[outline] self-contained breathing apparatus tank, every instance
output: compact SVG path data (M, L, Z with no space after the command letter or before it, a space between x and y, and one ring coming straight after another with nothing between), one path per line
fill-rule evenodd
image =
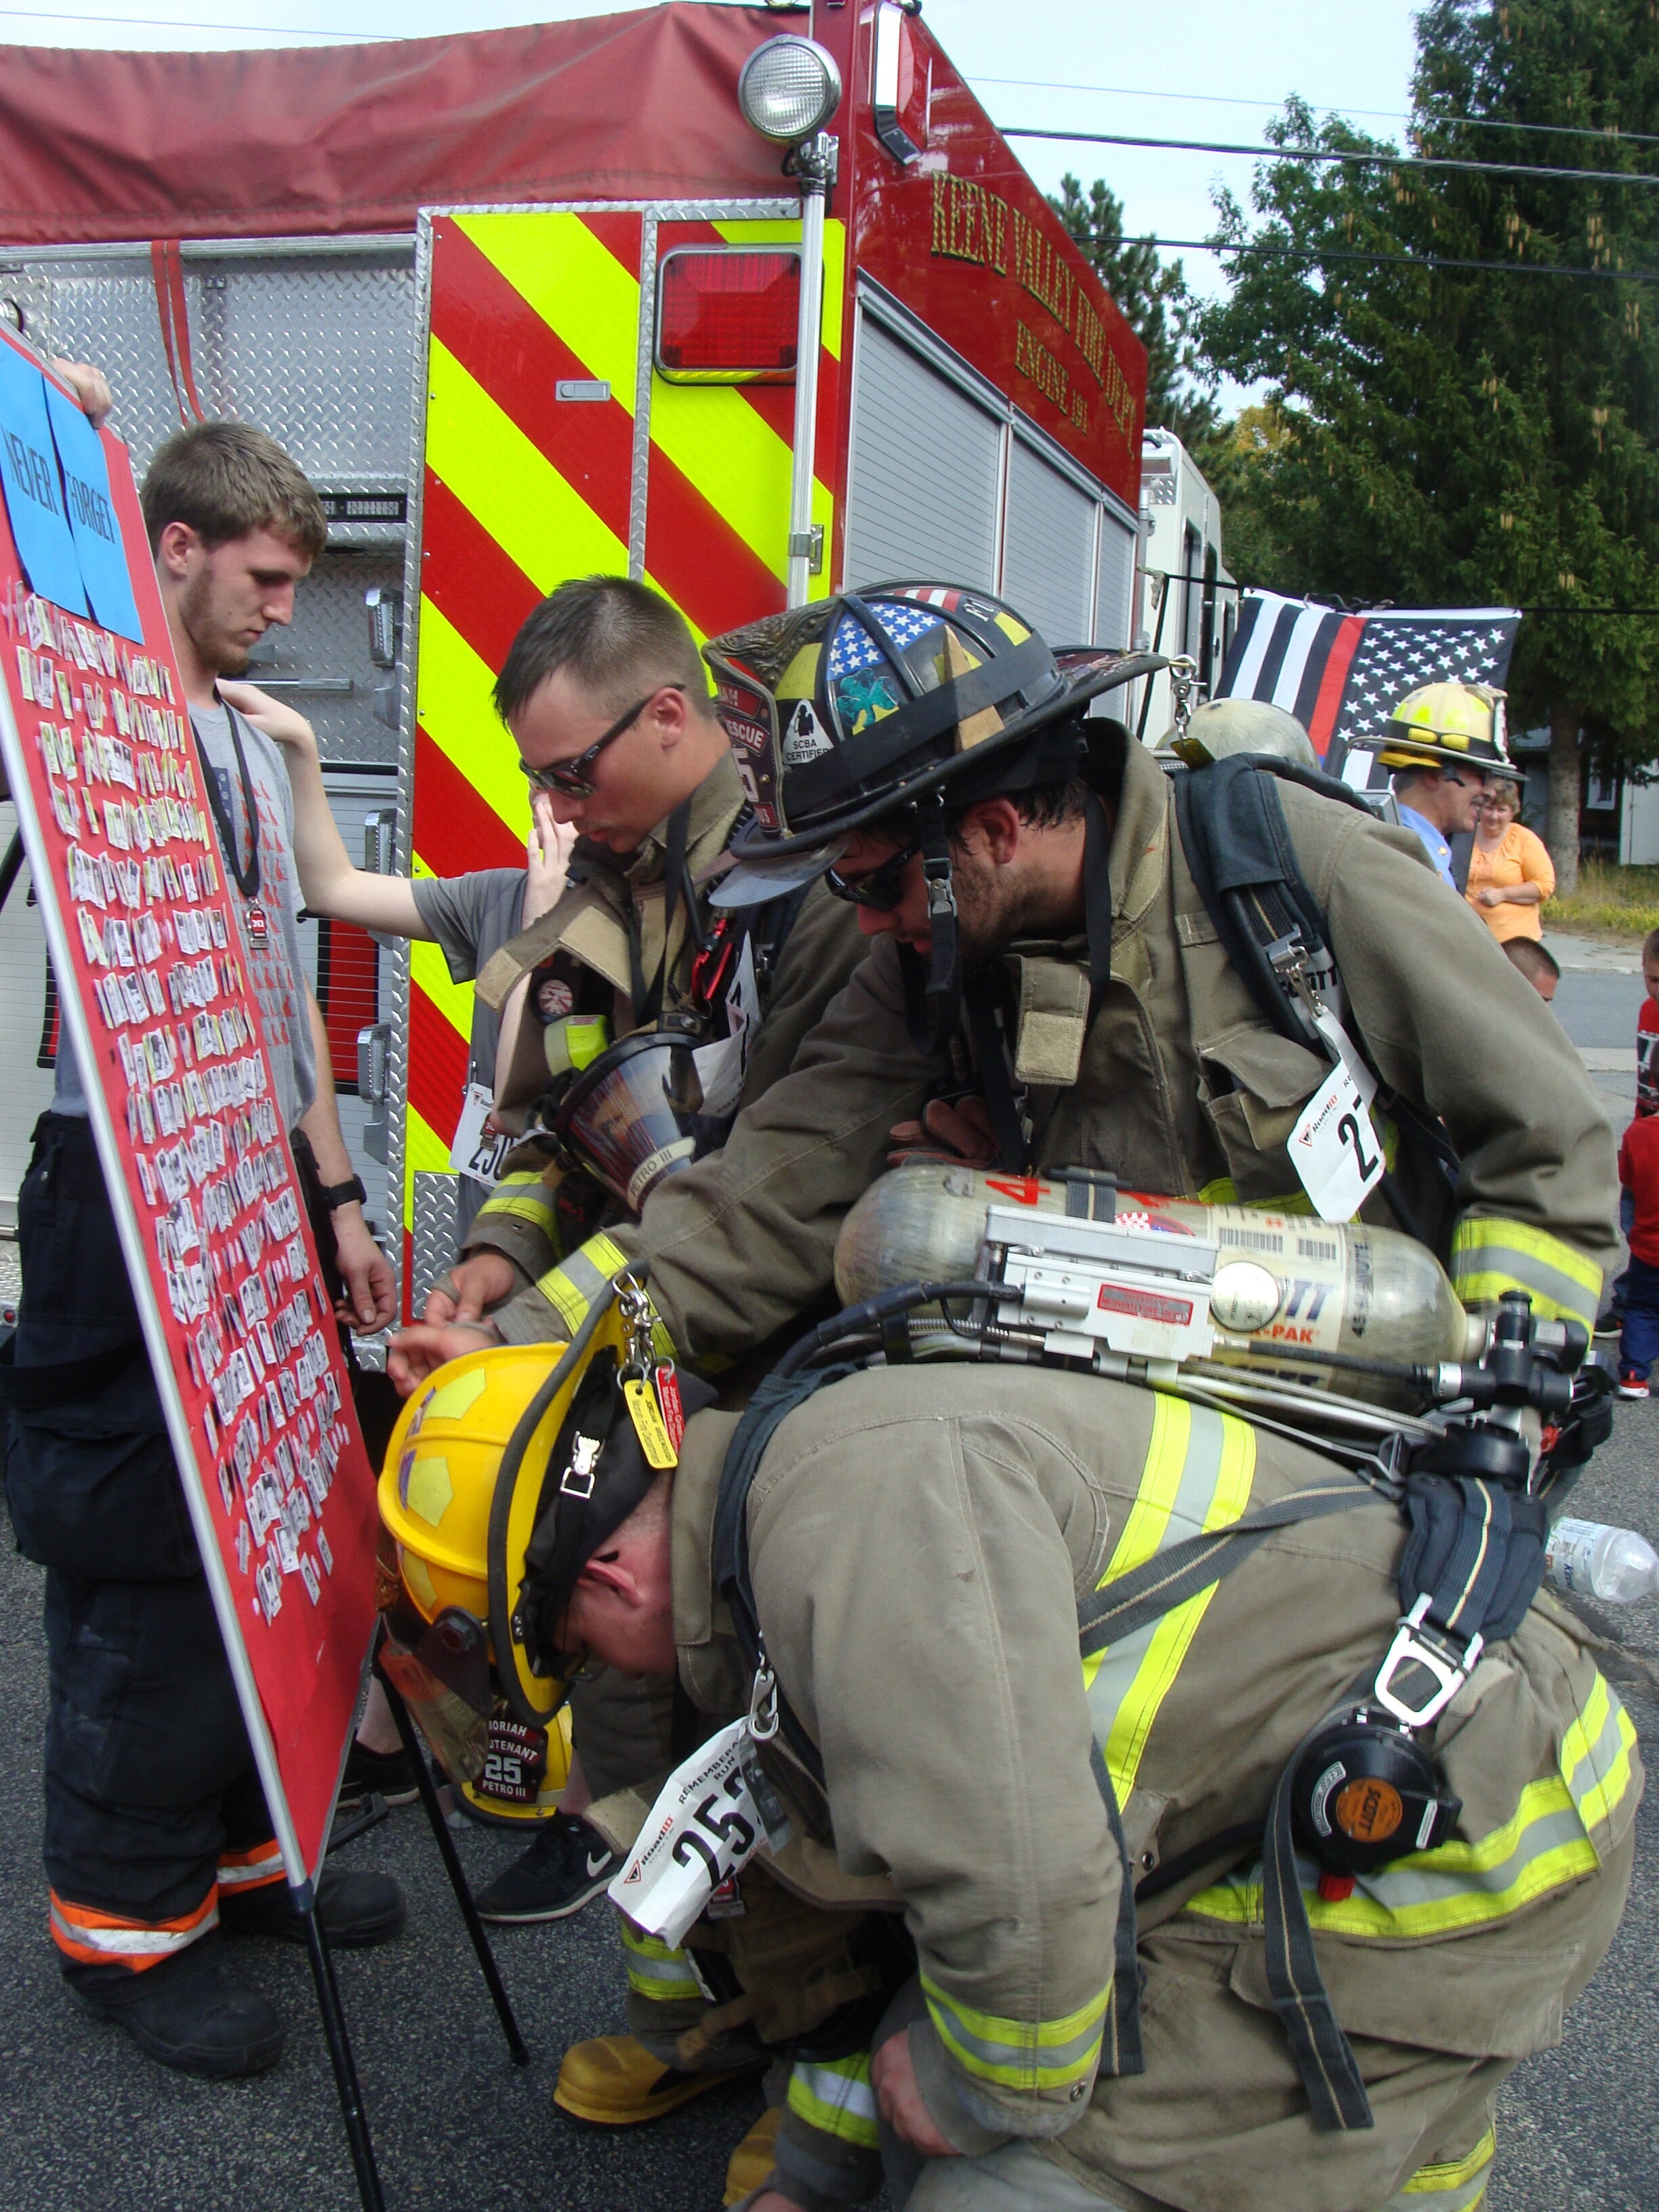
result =
M1239 1206L1212 1206L1116 1189L1112 1177L1079 1173L1019 1176L917 1161L878 1178L848 1215L836 1248L836 1289L848 1305L908 1282L961 1279L998 1271L1023 1288L1019 1313L994 1322L1003 1356L1020 1357L1022 1331L1033 1357L1074 1352L1104 1371L1109 1356L1243 1365L1382 1406L1410 1406L1410 1384L1371 1368L1477 1358L1486 1340L1486 1322L1465 1312L1440 1264L1427 1249L1397 1231ZM1365 1370L1342 1369L1342 1359L1364 1359Z

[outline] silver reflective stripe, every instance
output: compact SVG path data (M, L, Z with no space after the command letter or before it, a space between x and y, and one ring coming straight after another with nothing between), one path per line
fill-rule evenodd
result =
M104 1952L112 1958L161 1957L183 1949L219 1924L216 1905L200 1920L184 1929L89 1925L66 1918L54 1899L50 1909L52 1930L64 1944Z
M1593 1329L1597 1316L1599 1298L1583 1284L1536 1255L1510 1246L1483 1243L1454 1250L1450 1273L1455 1289L1468 1280L1489 1275L1504 1277L1587 1322Z
M874 2124L878 2114L876 2098L869 2080L867 2059L861 2057L842 2063L849 2068L856 2067L859 2071L842 2071L839 2066L813 2064L798 2059L792 2069L792 2087L798 2084L817 2103Z

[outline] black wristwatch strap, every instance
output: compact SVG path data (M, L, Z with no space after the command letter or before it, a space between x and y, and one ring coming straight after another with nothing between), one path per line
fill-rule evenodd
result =
M332 1186L320 1186L320 1194L327 1209L331 1212L349 1202L365 1203L367 1199L366 1188L360 1177L354 1176L349 1181Z

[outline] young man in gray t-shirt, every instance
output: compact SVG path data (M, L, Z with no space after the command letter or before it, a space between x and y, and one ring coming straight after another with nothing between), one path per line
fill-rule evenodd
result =
M21 1552L43 1566L52 1696L43 1771L51 1932L72 1994L163 2064L216 2079L255 2073L276 2062L284 2036L275 2009L227 1965L224 1932L307 1940L285 1879L180 1486L86 1109L81 1073L65 1054L18 1200L23 1290L6 1395L11 1404L6 1498ZM266 434L237 423L201 423L167 441L154 459L140 495L248 975L258 997L279 1098L290 1132L308 1138L334 1223L346 1316L368 1330L393 1314L392 1271L368 1234L339 1127L321 1021L300 964L292 811L280 755L218 690L267 627L291 620L295 592L327 536L321 503L290 458ZM327 1867L316 1883L315 1907L330 1945L376 1943L399 1932L405 1906L387 1877Z

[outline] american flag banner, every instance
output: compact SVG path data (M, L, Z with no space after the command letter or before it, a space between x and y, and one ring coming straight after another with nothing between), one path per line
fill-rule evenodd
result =
M1351 614L1260 591L1243 594L1240 619L1217 690L1217 696L1256 698L1282 707L1304 725L1328 773L1341 775L1350 748L1380 737L1394 708L1409 691L1445 679L1504 686L1521 617L1518 610L1504 608L1389 609ZM1357 759L1346 780L1364 779Z

